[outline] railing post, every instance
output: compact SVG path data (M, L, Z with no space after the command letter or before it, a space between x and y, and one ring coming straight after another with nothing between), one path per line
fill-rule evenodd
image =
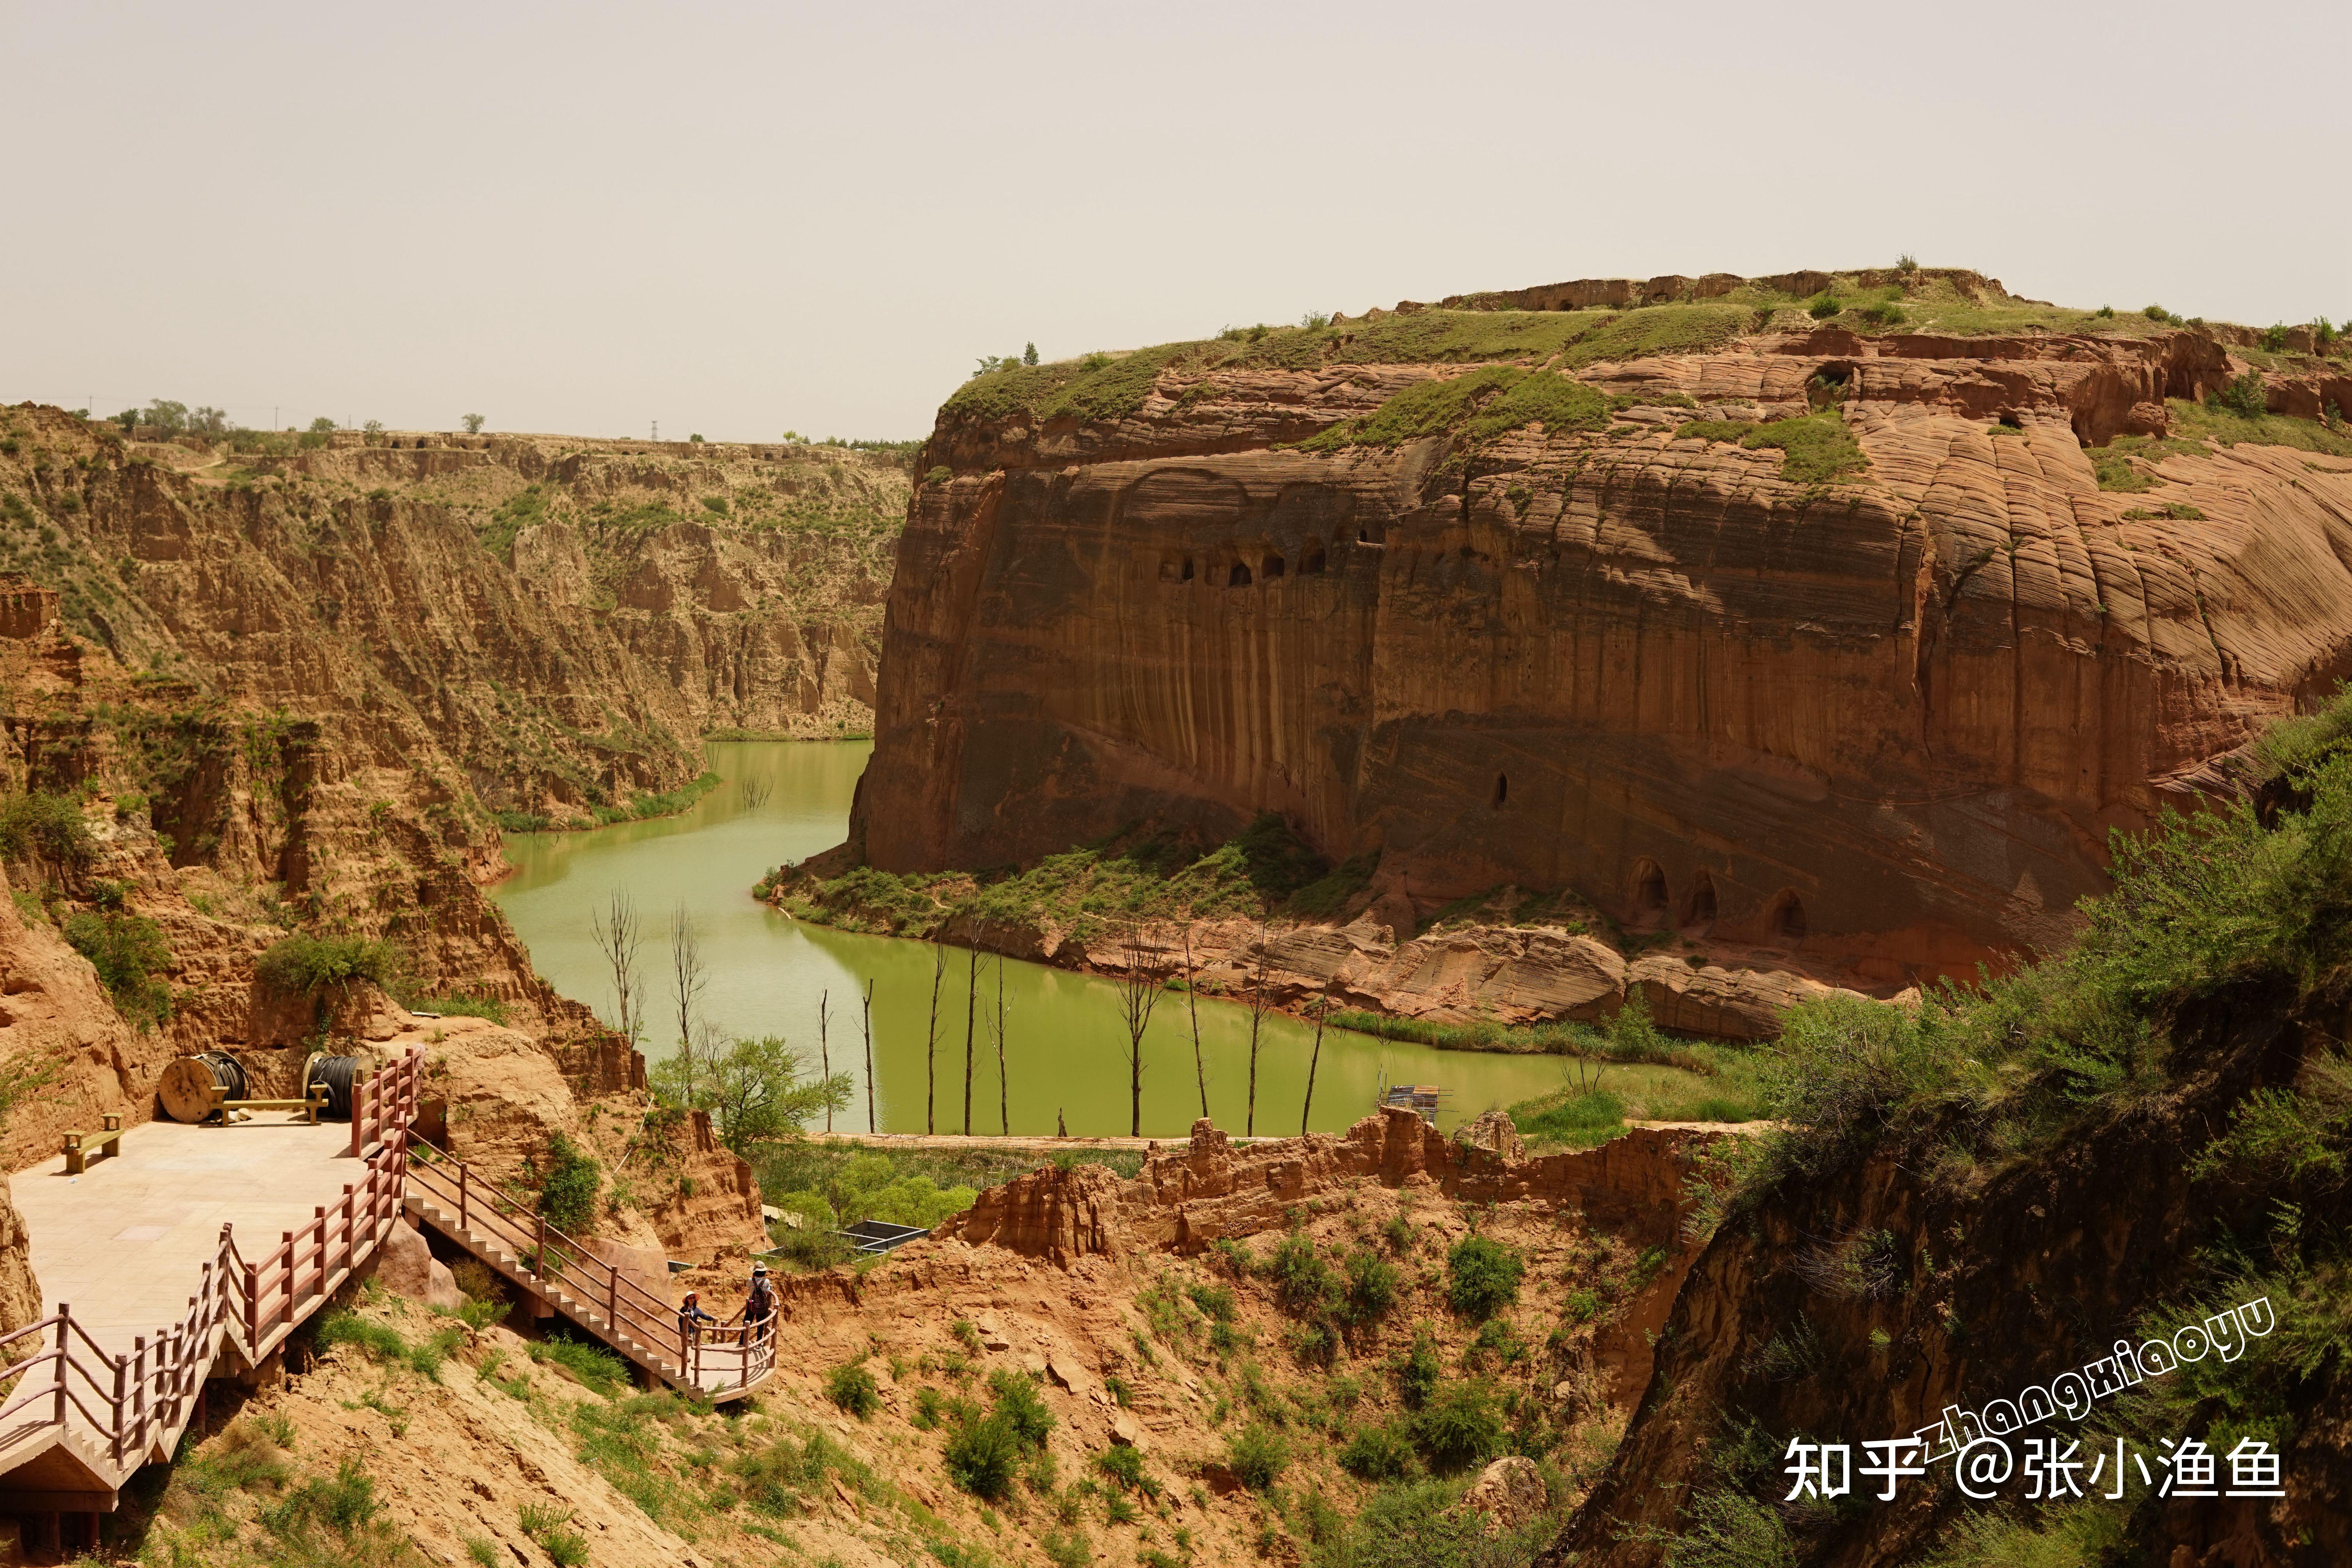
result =
M133 1428L139 1435L140 1447L143 1453L145 1446L146 1412L149 1405L148 1370L147 1365L148 1342L145 1336L134 1337L133 1352L137 1366L136 1389L133 1397Z
M58 1314L57 1339L56 1385L54 1405L54 1422L60 1426L65 1424L68 1394L67 1383L70 1311L69 1303L60 1302Z
M257 1357L259 1340L259 1308L258 1262L248 1262L245 1265L246 1278L246 1324L247 1331L247 1342L245 1348L248 1357Z
M119 1468L123 1457L127 1392L126 1383L129 1370L129 1359L118 1357L114 1362L114 1383L110 1415L112 1459Z
M469 1166L461 1162L459 1165L458 1197L459 1207L457 1223L461 1230L467 1227L469 1191Z
M617 1302L619 1277L619 1268L608 1265L607 1297L608 1329L616 1333L620 1332L620 1322Z
M344 1260L347 1268L356 1257L356 1213L354 1200L354 1188L347 1183L342 1189L341 1204L344 1225ZM373 1218L370 1226L373 1231Z
M297 1256L293 1231L281 1232L281 1249L284 1255L284 1302L285 1321L290 1328L294 1319L296 1260Z
M546 1279L547 1221L542 1214L536 1218L536 1238L532 1269L533 1277L543 1283Z

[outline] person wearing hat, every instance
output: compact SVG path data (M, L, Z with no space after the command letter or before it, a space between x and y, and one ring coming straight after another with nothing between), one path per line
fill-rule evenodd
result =
M768 1324L774 1315L775 1304L767 1266L763 1263L755 1263L742 1316L749 1340L763 1337Z
M686 1292L679 1309L679 1323L682 1338L691 1340L702 1324L715 1324L719 1320L703 1310L698 1300L698 1291L690 1289Z

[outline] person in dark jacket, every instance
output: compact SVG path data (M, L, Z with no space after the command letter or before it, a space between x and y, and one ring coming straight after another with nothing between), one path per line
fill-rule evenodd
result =
M679 1324L683 1337L692 1339L701 1325L716 1323L719 1320L703 1310L699 1302L698 1291L690 1289L686 1293L679 1309Z
M749 1339L763 1337L775 1313L775 1301L766 1264L755 1264L742 1316Z

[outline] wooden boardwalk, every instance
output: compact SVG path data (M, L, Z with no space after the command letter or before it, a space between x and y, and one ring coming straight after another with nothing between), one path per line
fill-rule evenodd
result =
M119 1354L184 1313L204 1266L214 1261L226 1223L246 1252L265 1252L341 1201L344 1185L362 1183L366 1169L350 1154L351 1128L341 1123L278 1125L281 1113L262 1112L254 1121L223 1128L153 1121L125 1131L117 1152L77 1177L64 1174L62 1155L13 1178L13 1196L29 1231L31 1266L42 1290L44 1317L69 1306L72 1319L106 1352ZM354 1261L363 1261L374 1244L369 1237Z
M411 1129L423 1058L415 1048L352 1088L351 1121L304 1125L290 1112L224 1127L152 1122L124 1131L113 1154L69 1175L62 1155L13 1178L13 1198L28 1228L30 1260L43 1293L43 1317L0 1338L0 1512L37 1515L110 1512L121 1487L142 1465L168 1460L194 1415L206 1379L259 1367L367 1261L406 1210L488 1263L518 1287L670 1384L730 1399L755 1389L772 1370L773 1334L740 1325L684 1333L666 1290L642 1287L466 1165L418 1139Z

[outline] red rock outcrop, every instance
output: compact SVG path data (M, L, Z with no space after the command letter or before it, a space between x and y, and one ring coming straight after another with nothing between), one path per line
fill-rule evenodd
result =
M2146 494L2102 490L2088 446L2168 428L2168 399L2193 398L2244 369L2213 333L1942 335L1807 327L1737 335L1711 350L1577 365L1583 381L1629 400L1610 428L1300 449L1295 444L1462 364L1347 363L1345 339L1308 369L1167 360L1129 414L1088 418L965 403L946 408L922 463L954 470L917 489L892 588L873 767L860 794L851 845L875 866L899 871L1023 861L1153 818L1227 834L1262 810L1279 811L1333 859L1380 853L1379 886L1416 910L1499 885L1573 889L1608 911L1843 964L1858 982L1893 987L2060 940L2077 900L2102 888L2106 836L2191 797L2192 774L2352 671L2352 578L2341 546L2352 503L2352 461L2249 444L2150 453ZM1869 462L1849 483L1792 481L1780 452L1678 434L1695 417L1742 423L1805 413L1826 402ZM2323 402L2321 380L2273 377L2274 410Z

